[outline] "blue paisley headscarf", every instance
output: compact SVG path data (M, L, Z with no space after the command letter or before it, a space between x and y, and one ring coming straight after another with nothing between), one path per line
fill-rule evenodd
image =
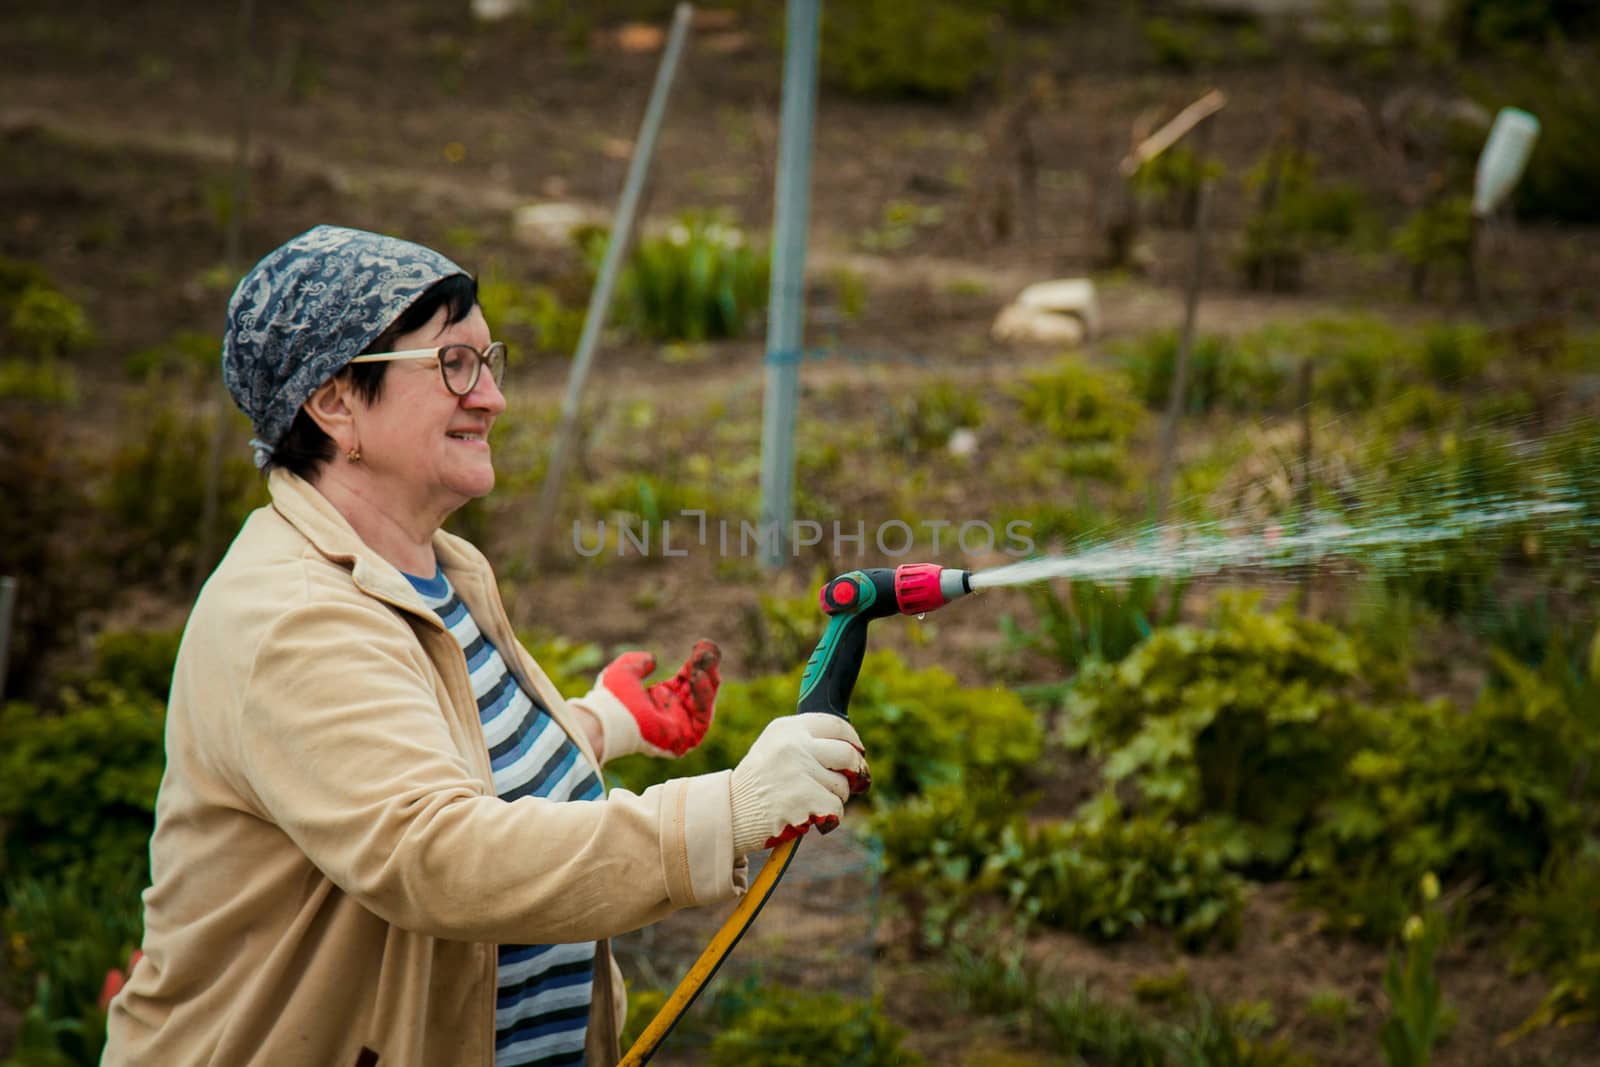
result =
M438 253L414 243L361 230L322 225L297 236L264 257L240 281L229 302L223 346L223 379L230 393L254 425L255 465L263 468L310 394L361 353L433 284L466 271Z

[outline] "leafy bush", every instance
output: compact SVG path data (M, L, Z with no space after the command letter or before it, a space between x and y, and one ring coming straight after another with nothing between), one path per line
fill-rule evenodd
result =
M949 99L966 95L990 70L994 62L990 16L967 5L941 0L912 5L900 0L861 0L857 3L830 6L823 15L820 61L823 78L856 94L876 96L906 96Z
M25 401L49 405L66 406L75 404L79 396L77 378L71 367L55 360L8 359L0 361L0 401Z
M947 943L957 919L966 912L973 895L981 891L984 870L1005 830L1021 835L1021 800L1004 789L988 785L979 780L935 786L922 794L873 813L866 827L881 844L886 886L904 903L911 915L914 931L923 944L936 947Z
M83 308L66 295L47 285L33 284L23 289L10 304L6 328L12 350L37 359L54 359L64 357L87 347L95 337Z
M155 583L191 568L203 540L199 521L205 510L205 477L197 477L197 460L202 464L210 449L213 417L237 417L233 414L195 414L178 404L157 406L140 436L111 455L103 500L121 545L116 558L124 576ZM265 502L265 486L245 454L221 457L217 541L226 544L250 510Z
M1008 690L962 688L949 673L939 668L911 669L893 651L881 650L866 655L850 706L851 719L862 738L873 773L873 787L867 798L879 804L898 802L943 784L979 777L1001 783L1034 761L1040 751L1040 731L1033 714ZM803 666L785 674L724 683L718 697L715 723L703 744L681 759L671 762L630 758L615 765L619 780L633 790L669 778L709 772L735 766L772 717L792 713L798 697Z
M7 879L32 876L83 860L107 864L109 869L148 870L147 843L152 824L155 797L165 762L163 743L164 710L160 702L146 694L126 692L97 681L83 693L65 691L62 710L55 715L24 703L11 702L0 709L0 851Z
M1363 687L1367 666L1354 642L1330 627L1283 612L1257 613L1243 598L1223 598L1211 628L1183 626L1157 632L1117 665L1090 663L1080 673L1068 697L1063 740L1105 761L1101 771L1110 784L1127 783L1146 811L1158 817L1225 816L1238 824L1247 856L1272 868L1288 863L1343 760L1361 738L1353 693Z
M1519 1035L1541 1026L1592 1023L1600 1019L1600 897L1600 855L1590 854L1569 854L1548 863L1536 881L1530 880L1513 895L1512 911L1521 921L1511 943L1518 974L1540 969L1553 981L1537 1010L1514 1032Z
M1518 682L1513 689L1486 688L1470 713L1442 701L1393 707L1372 715L1362 746L1334 771L1342 785L1330 794L1318 824L1308 835L1296 870L1317 880L1312 895L1358 932L1370 935L1393 929L1404 916L1405 899L1374 887L1411 883L1430 870L1450 879L1473 879L1494 896L1538 873L1550 857L1574 846L1581 831L1585 793L1571 793L1581 782L1579 768L1594 759L1597 743L1559 694L1524 667L1502 663Z
M922 1059L901 1045L905 1032L886 1017L879 1001L848 1001L835 994L818 994L774 988L762 1000L720 1030L712 1042L708 1062L712 1067L742 1067L757 1063L774 1067L809 1067L822 1063L853 1067L918 1067Z
M1431 324L1424 328L1421 341L1421 367L1429 382L1443 389L1457 389L1476 380L1483 374L1488 362L1487 343L1481 328L1462 324Z
M1123 818L1112 808L1085 820L1041 825L1031 830L1009 825L988 864L987 876L1002 887L1015 910L1026 919L1109 942L1148 926L1171 930L1186 949L1197 950L1215 942L1230 947L1238 937L1245 896L1243 881L1227 869L1222 849L1201 830L1185 829L1153 817Z
M147 695L164 704L168 698L174 666L182 636L182 631L107 630L96 638L96 665L95 676L107 684L129 693Z
M1138 431L1144 414L1123 375L1098 370L1069 357L1061 361L1050 371L1030 373L1011 393L1019 401L1022 418L1042 429L1056 441L1068 444L1104 443L1121 444Z
M25 1008L17 1044L4 1064L22 1067L88 1067L99 1062L106 1035L106 1015L101 1000L108 972L123 968L140 941L142 916L139 894L144 885L140 869L97 862L90 865L73 865L51 876L13 879L4 884L5 910L3 928L9 974L23 986L9 998Z
M1282 403L1288 376L1283 361L1270 351L1247 348L1215 335L1200 335L1193 341L1186 370L1184 408L1188 414L1197 414L1221 408L1236 411L1269 410ZM1137 395L1147 407L1164 410L1170 397L1180 338L1176 330L1160 331L1120 349Z
M1247 187L1258 196L1257 209L1246 224L1243 246L1235 258L1249 288L1291 292L1301 288L1303 259L1312 251L1352 237L1360 226L1365 207L1359 189L1347 182L1325 182L1317 177L1318 162L1311 155L1286 149L1274 149L1264 154L1246 177Z
M1460 268L1470 265L1472 229L1471 199L1463 195L1432 200L1413 211L1392 238L1392 249L1413 268L1412 292L1415 297L1422 297L1425 272L1431 268Z
M571 357L575 353L585 319L585 308L581 303L571 307L559 288L549 285L523 285L502 276L492 261L479 283L479 300L487 320L497 333L528 344L537 351ZM581 285L574 278L572 289L590 289L594 283L592 264L589 272L583 274ZM518 345L513 344L511 354L515 357Z

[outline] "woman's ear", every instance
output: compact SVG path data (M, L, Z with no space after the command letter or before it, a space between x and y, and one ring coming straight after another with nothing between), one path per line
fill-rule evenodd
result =
M348 379L343 375L338 375L321 385L305 402L304 409L313 420L335 443L340 452L345 452L358 445Z

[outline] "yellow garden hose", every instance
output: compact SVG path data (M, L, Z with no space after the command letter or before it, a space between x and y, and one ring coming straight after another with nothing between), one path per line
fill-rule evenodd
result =
M619 1062L619 1067L639 1067L647 1062L709 981L752 923L786 871L801 840L797 837L781 843L770 852L766 862L737 906L642 1033Z

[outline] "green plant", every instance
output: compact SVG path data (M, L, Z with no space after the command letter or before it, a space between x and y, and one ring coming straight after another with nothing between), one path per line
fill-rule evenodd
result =
M863 249L872 252L891 252L903 250L914 243L922 230L938 226L944 220L944 209L938 205L924 205L911 200L894 199L885 204L879 225L862 233L860 240Z
M1264 154L1246 177L1246 185L1257 197L1257 209L1246 224L1243 246L1235 259L1249 288L1291 292L1302 287L1303 260L1310 252L1352 237L1360 226L1366 208L1359 190L1348 182L1325 182L1317 176L1318 162L1310 154L1286 148L1275 148Z
M830 278L839 315L845 322L855 322L861 319L866 310L868 295L868 286L866 278L859 272L846 267L839 267L831 272Z
M1247 598L1220 599L1216 618L1209 628L1182 626L1158 631L1118 664L1088 663L1069 693L1062 740L1103 760L1102 773L1109 784L1126 783L1143 808L1156 815L1188 819L1220 814L1235 824L1247 857L1274 868L1287 864L1329 787L1329 777L1361 738L1353 692L1362 687L1369 668L1355 643L1330 627L1283 612L1256 612Z
M935 948L949 943L958 920L968 912L971 899L982 890L983 874L998 841L1008 827L1020 835L1023 801L1007 789L977 781L944 784L873 813L866 828L881 845L885 884L909 911L914 932L922 945Z
M23 289L9 305L6 329L13 350L36 359L53 359L65 357L86 347L94 340L94 334L83 308L70 298L52 287L35 284Z
M766 306L768 295L768 259L763 249L754 246L739 228L705 213L687 212L662 234L642 236L633 250L618 282L616 319L625 326L656 342L684 341L695 342L741 336ZM592 237L587 245L592 263L604 250L604 241Z
M1111 942L1149 925L1173 931L1182 947L1194 951L1215 943L1230 945L1237 939L1245 897L1243 881L1227 869L1221 845L1207 833L1147 817L1126 818L1111 807L1073 822L1044 824L1028 830L1008 824L987 864L986 877L1003 889L1016 913L1024 919Z
M1086 581L1067 582L1062 596L1051 585L1041 584L1028 587L1026 593L1037 615L1037 629L1026 633L1012 626L1012 640L1029 647L1042 649L1069 671L1075 671L1088 659L1117 663L1158 628L1176 622L1185 582L1166 583L1154 578L1138 578L1119 586L1102 585Z
M96 664L93 677L128 693L147 695L164 704L169 695L174 665L183 633L177 630L107 630L98 635L95 642Z
M1026 960L1023 944L1009 944L986 937L974 944L961 940L952 941L947 950L949 985L967 1011L989 1016L1015 1016L1032 1009L1039 996L1040 982L1037 967Z
M1403 961L1400 952L1391 951L1383 982L1390 1005L1390 1013L1380 1028L1381 1047L1387 1067L1426 1067L1431 1061L1432 1049L1443 1033L1445 1014L1434 963L1447 935L1446 914L1438 904L1439 886L1437 879L1429 872L1420 881L1420 909L1407 918L1402 930Z
M1451 196L1432 200L1415 210L1392 237L1392 249L1413 268L1412 283L1412 296L1420 298L1423 294L1427 270L1436 267L1466 268L1470 266L1472 230L1471 200L1464 196Z
M1189 146L1180 143L1154 157L1139 167L1132 179L1134 191L1152 209L1157 221L1164 225L1189 227L1193 225L1199 187L1203 181L1220 179L1226 171L1218 162L1202 160Z
M1094 994L1080 978L1066 993L1045 995L1038 1003L1037 1014L1044 1043L1053 1051L1072 1058L1074 1063L1115 1064L1119 1067L1169 1067L1173 1028Z
M1120 374L1100 370L1073 358L1065 358L1049 370L1030 373L1011 392L1018 402L1022 418L1039 427L1055 442L1071 445L1094 443L1122 444L1140 429L1144 415L1127 378Z
M199 519L205 512L205 477L197 477L197 460L203 462L211 447L212 419L243 419L235 413L216 410L198 413L180 402L157 403L134 442L120 446L110 457L101 501L112 521L118 543L117 564L126 577L149 582L168 580L190 568L203 540ZM225 543L240 526L249 511L265 502L264 484L245 455L226 454L219 461L217 540Z
M35 701L53 693L54 659L75 646L81 615L101 607L119 590L110 570L103 523L90 496L94 470L83 456L67 448L60 433L60 413L8 406L0 416L0 496L8 505L0 509L0 574L16 578L15 612L12 620L6 695Z
M1349 1024L1361 1015L1361 1009L1345 992L1333 987L1315 989L1306 1000L1305 1011L1307 1016L1333 1031L1341 1040Z
M112 869L145 870L156 792L165 763L162 702L146 694L125 692L103 682L93 682L82 692L66 690L58 714L16 701L0 708L0 842L6 878L28 877L78 861L105 861Z
M1141 22L1142 34L1158 65L1178 71L1192 71L1199 68L1212 66L1222 58L1221 47L1211 34L1204 32L1203 24L1193 19L1185 19L1180 22L1164 18L1151 18Z
M816 598L812 594L789 595L763 592L758 594L756 604L745 608L743 619L749 652L746 660L755 670L786 670L807 658L817 639L818 610ZM820 586L821 578L809 584Z
M896 445L896 451L917 455L944 452L955 430L980 426L983 420L983 407L979 398L968 388L949 380L937 380L896 395L890 409L886 436Z
M1488 361L1487 343L1481 328L1460 324L1431 324L1424 328L1421 344L1421 366L1430 383L1444 389L1458 389L1482 376Z
M519 639L562 695L570 699L584 695L592 687L596 675L605 662L603 650L595 643L573 641L561 635L545 631L539 631L528 634L519 634Z
M8 972L19 985L24 1010L18 1042L6 1064L16 1067L88 1067L99 1062L105 1038L106 1017L101 997L109 971L122 969L140 940L142 911L138 894L145 884L141 869L98 862L71 866L47 876L7 880L0 895L5 903L3 930L8 953Z
M1516 972L1543 971L1552 981L1538 1008L1506 1037L1510 1041L1542 1026L1592 1023L1600 1019L1600 854L1592 851L1553 857L1535 880L1530 879L1513 895L1512 912L1520 921L1511 943Z
M77 376L70 367L56 360L9 359L0 361L0 401L25 401L48 405L67 406L75 404L79 396Z
M835 994L816 994L776 988L728 1023L713 1038L707 1062L713 1067L741 1067L757 1063L771 1067L809 1067L822 1063L853 1067L916 1067L922 1059L901 1045L905 1033L885 1016L879 1001L848 1001Z
M1191 1067L1313 1067L1314 1061L1292 1049L1285 1039L1264 1043L1261 1036L1274 1026L1269 1013L1262 1013L1260 1004L1244 1002L1224 1006L1203 999L1196 1007L1186 1025L1173 1030L1173 1043L1178 1063Z
M1236 411L1272 410L1283 402L1288 375L1284 359L1266 344L1247 347L1216 335L1201 335L1194 340L1186 367L1184 409L1187 414L1198 414L1220 408ZM1119 348L1135 392L1148 408L1164 410L1169 400L1176 364L1179 337L1176 330L1159 331Z
M864 0L828 8L823 19L820 59L823 78L856 94L876 96L905 96L950 99L968 94L989 72L994 62L991 17L980 10L946 0L911 5L896 0Z
M1532 876L1552 857L1574 847L1582 830L1584 806L1592 792L1579 769L1594 760L1598 748L1591 732L1559 693L1532 671L1502 657L1500 667L1515 683L1510 687L1486 686L1470 713L1441 700L1392 706L1369 715L1363 742L1337 772L1342 785L1326 803L1295 867L1315 881L1314 895L1357 932L1375 935L1405 916L1393 887L1429 872L1478 882L1489 900Z

